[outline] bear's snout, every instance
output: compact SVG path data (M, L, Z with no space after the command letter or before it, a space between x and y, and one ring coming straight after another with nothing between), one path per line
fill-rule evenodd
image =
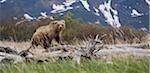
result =
M62 28L63 27L59 27L60 31Z
M61 30L64 29L64 25L62 24L63 25L59 25L59 29Z

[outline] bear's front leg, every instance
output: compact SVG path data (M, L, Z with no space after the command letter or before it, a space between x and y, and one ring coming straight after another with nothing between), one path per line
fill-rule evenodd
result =
M55 39L57 43L61 44L59 45L64 45L64 43L62 43L61 38L62 37L56 37Z

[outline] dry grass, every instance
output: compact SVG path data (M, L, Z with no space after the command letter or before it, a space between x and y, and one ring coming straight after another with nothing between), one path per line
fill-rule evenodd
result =
M29 47L30 46L30 42L20 42L8 41L0 41L0 46L11 47L18 48L20 48L24 49Z

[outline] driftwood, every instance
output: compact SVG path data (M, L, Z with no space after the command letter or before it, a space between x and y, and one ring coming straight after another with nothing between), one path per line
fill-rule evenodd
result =
M4 62L13 61L13 63L18 63L28 61L43 61L51 59L56 59L68 57L75 61L78 64L80 64L82 59L80 58L91 59L99 59L106 56L112 57L113 56L119 56L123 55L123 56L127 55L131 55L137 57L150 57L150 49L149 44L145 43L146 44L127 45L104 45L100 39L102 38L101 36L99 39L99 35L97 35L95 39L87 39L87 41L82 42L86 45L82 46L84 45L76 46L78 45L61 45L50 47L49 47L47 51L43 50L41 50L33 51L36 49L27 50L23 50L19 52L9 47L0 47L0 62ZM145 46L147 47L142 47Z
M2 62L6 62L10 61L8 62L13 61L13 63L20 63L24 61L26 59L18 55L10 54L0 52L0 62L4 63Z

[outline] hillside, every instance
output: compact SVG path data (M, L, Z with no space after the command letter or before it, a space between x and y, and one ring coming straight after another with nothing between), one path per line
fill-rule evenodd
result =
M149 21L149 9L148 0L96 0L93 1L89 0L7 0L5 1L0 3L0 21L5 23L8 20L13 19L14 17L18 18L24 15L24 14L28 14L33 17L39 17L41 12L45 12L49 15L57 14L62 17L64 16L66 12L71 11L69 12L73 13L75 18L81 18L85 23L94 22L98 21L105 26L110 25L121 24L123 26L128 26L138 28L147 28L148 31L149 27L148 29ZM100 5L104 5L109 8L110 8L110 12L108 12L109 16L105 16L107 12L103 13L102 9L100 9ZM111 23L111 20L115 21L113 23L113 24ZM118 12L117 13L117 14L114 13ZM110 5L109 2L109 1L110 1ZM109 18L110 18L112 19L108 19Z

